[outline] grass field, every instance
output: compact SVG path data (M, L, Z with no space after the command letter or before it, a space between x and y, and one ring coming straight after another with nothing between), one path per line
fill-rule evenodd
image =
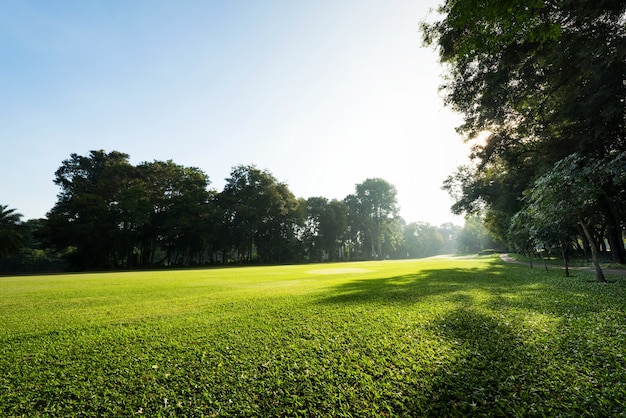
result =
M393 261L293 266L10 277L0 277L0 416L454 416L477 415L506 416L624 416L626 412L626 278L610 276L610 285L596 284L591 274L576 272L568 279L559 272L504 264L496 257L451 257L398 262Z

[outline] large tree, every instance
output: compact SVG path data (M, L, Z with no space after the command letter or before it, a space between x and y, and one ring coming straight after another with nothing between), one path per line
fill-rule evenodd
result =
M476 144L472 154L473 164L450 178L445 187L456 193L455 211L460 212L485 211L492 231L499 235L504 234L513 215L522 208L521 198L524 191L559 161L576 152L592 161L604 161L606 156L626 151L625 116L626 76L626 2L603 0L593 2L574 0L447 0L439 9L441 19L423 26L424 41L438 48L441 62L446 66L446 78L442 87L446 104L462 114L464 121L458 130L467 138L486 137L485 142ZM623 208L622 192L606 182L596 201L601 211L614 256L622 262L625 254L621 232L624 219L618 208Z
M214 213L213 191L209 189L210 181L208 176L201 170L195 167L186 167L169 160L144 163L138 166L141 182L137 190L145 190L143 195L138 195L140 211L142 248L148 249L149 258L153 260L155 248L162 249L165 254L161 260L170 264L179 264L186 265L203 262L204 251L210 246L218 220ZM136 201L133 197L132 202Z
M623 189L626 185L625 181L626 153L621 153L607 161L591 160L574 153L555 164L554 168L539 178L528 192L526 198L526 208L519 214L526 214L526 227L536 239L545 242L554 241L562 245L567 239L572 225L577 225L590 246L598 282L606 281L599 262L599 254L602 238L599 229L607 227L604 217L602 205L597 204L602 200L607 183ZM546 229L551 233L545 234Z
M74 250L70 255L70 263L78 269L114 267L118 264L120 254L126 254L129 250L123 246L128 245L123 229L124 220L121 215L120 204L120 193L129 182L132 175L132 167L129 163L127 154L115 151L108 153L102 150L90 152L89 157L72 154L69 159L65 160L55 174L54 183L61 187L57 202L48 215L46 229L50 242L60 250L73 246Z
M221 207L225 209L224 215L231 235L230 241L234 244L241 261L251 261L255 259L264 262L278 262L291 261L296 255L294 248L298 245L296 241L297 226L300 222L298 218L298 202L285 183L280 183L268 170L261 170L252 165L240 165L233 168L224 188L220 195Z
M101 151L91 151L87 157L74 154L62 163L55 176L55 183L61 187L57 202L48 215L43 234L52 245L59 250L69 249L69 261L76 269L125 267L158 263L187 265L204 261L203 256L212 237L213 227L217 222L212 215L212 191L208 190L209 180L207 175L197 168L180 166L170 161L156 161L133 166L129 163L127 154L115 151L108 153Z

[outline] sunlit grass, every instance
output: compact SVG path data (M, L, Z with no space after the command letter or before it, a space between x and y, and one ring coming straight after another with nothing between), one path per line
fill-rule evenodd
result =
M485 414L509 416L548 415L616 416L626 410L626 285L620 276L609 285L596 284L586 272L567 279L558 272L502 264L496 257L464 258L458 257L396 262L392 261L294 266L63 275L0 278L0 416L72 415L147 416L427 416Z

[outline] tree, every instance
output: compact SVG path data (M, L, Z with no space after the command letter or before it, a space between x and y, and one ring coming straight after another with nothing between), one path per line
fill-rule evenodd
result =
M369 258L384 258L383 247L383 242L389 238L391 231L390 227L398 216L397 193L395 186L380 178L370 178L361 183L356 185L356 193L348 196L343 200L348 209L348 217L353 241L359 244L364 257Z
M24 237L21 230L21 221L22 215L14 209L9 209L7 205L0 205L0 259L3 259L13 255L17 254L24 243Z
M537 253L545 261L540 250L546 250L549 252L555 249L560 252L564 262L565 268L565 276L569 278L569 251L572 234L572 227L568 224L562 224L554 223L542 213L535 212L536 208L532 206L526 206L515 215L511 221L508 236L509 243L517 252L529 255L530 265L532 269L532 256Z
M328 200L323 197L311 197L306 200L305 205L305 212L306 214L302 236L306 254L308 259L312 261L324 261L327 255L325 251L323 241L324 237L320 230L323 217L328 207Z
M463 229L459 233L458 240L459 250L463 252L479 252L486 249L493 248L495 244L489 232L485 226L483 218L478 215L471 215L466 217Z
M597 225L602 222L602 213L598 205L598 196L602 194L602 189L594 180L598 175L598 164L593 164L577 154L574 154L558 162L553 169L537 180L534 186L527 195L527 211L533 215L530 219L531 224L538 228L544 228L548 226L561 231L570 225L579 224L591 246L592 256L598 282L607 282L599 263L600 237L597 230ZM550 235L560 238L562 234L554 232Z
M422 26L425 43L439 48L441 62L448 66L443 88L446 104L462 114L464 121L458 130L468 138L474 138L485 132L490 132L484 143L475 146L471 156L475 162L471 169L462 170L448 180L446 187L456 195L455 210L468 213L480 205L491 231L501 239L512 217L522 208L522 193L558 162L576 153L602 161L604 156L626 151L625 116L626 32L625 28L626 2L603 0L591 3L577 0L505 0L448 0L440 7L441 19ZM613 197L624 193L612 186L597 193L615 259L623 261L624 251L621 233L624 219L616 208L620 205Z
M108 153L101 151L91 151L88 156L71 155L70 159L64 161L55 174L55 183L61 187L57 202L48 215L43 231L49 243L59 250L70 249L68 256L71 266L76 269L130 267L137 264L148 265L161 263L186 265L203 262L203 258L217 224L212 198L213 192L207 189L210 182L208 176L197 168L180 166L170 161L156 161L133 166L129 163L127 154L115 151Z
M347 209L345 203L335 200L329 201L323 197L311 197L305 201L305 210L306 216L304 224L303 236L304 244L310 260L335 260L341 257L340 252L340 244L346 231L347 225Z
M414 222L407 225L404 229L404 240L408 258L421 258L440 254L444 246L444 239L440 231L440 229L424 222Z
M322 237L322 244L331 261L337 260L343 258L343 242L346 232L348 223L347 220L347 208L344 202L334 199L327 205L320 219L319 231Z
M19 222L17 225L19 229L19 250L15 252L15 248L10 252L7 258L0 256L0 271L15 273L18 272L45 272L59 271L63 269L63 263L59 254L46 247L40 238L40 231L44 223L44 219L31 219L24 222ZM18 214L18 218L22 216Z
M165 260L170 264L188 265L194 263L202 263L204 253L212 238L218 221L212 206L214 192L208 189L210 182L209 177L201 170L195 167L184 167L169 160L141 164L139 167L143 184L138 188L147 192L142 196L147 197L146 203L140 205L145 212L140 216L143 227L142 235L145 241L144 246L154 251L156 245L165 251Z
M232 241L239 255L240 261L252 261L254 257L263 262L283 262L295 257L296 235L296 227L299 222L297 214L298 203L286 184L279 182L270 172L260 170L252 165L240 165L233 168L220 197L223 206L226 210L225 216L228 223Z
M121 226L125 224L121 216L120 203L120 192L128 185L132 175L132 167L129 163L127 154L115 151L108 154L102 150L90 152L88 157L71 154L70 159L64 161L55 174L54 183L61 187L57 202L48 215L45 229L49 240L57 249L62 250L72 246L76 250L70 254L70 263L77 269L115 267L121 260L121 254L126 255L128 242Z
M462 229L462 227L449 222L442 224L439 228L439 233L442 235L443 243L442 254L450 254L455 253L458 249L458 238L459 234Z

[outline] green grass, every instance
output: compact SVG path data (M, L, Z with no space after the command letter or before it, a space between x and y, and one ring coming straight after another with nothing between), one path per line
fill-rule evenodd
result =
M573 278L564 278L560 272L504 264L496 257L455 258L294 266L14 277L0 277L0 416L456 416L477 415L512 416L617 416L626 414L626 278L613 276L609 285L596 284L590 274L575 271Z
M512 253L508 256L516 260L528 263L531 260L535 267L543 268L544 263L551 267L557 266L560 267L564 267L564 262L562 258L554 255L549 256L542 259L538 256L534 255L530 257L527 255ZM570 257L568 264L570 268L585 268L594 269L594 264L590 259L580 256ZM600 260L600 264L603 269L626 269L626 265L611 262L610 255L602 254Z

